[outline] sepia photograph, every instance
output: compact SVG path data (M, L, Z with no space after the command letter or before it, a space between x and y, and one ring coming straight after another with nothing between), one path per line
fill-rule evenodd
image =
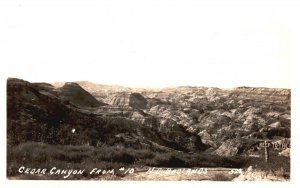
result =
M184 86L169 88L154 89L136 88L98 84L86 81L52 83L32 83L18 78L8 78L7 83L7 178L12 179L61 179L126 180L177 180L244 181L266 180L273 181L290 181L290 135L291 130L290 99L291 93L289 89L281 89L246 87L239 87L230 89Z
M299 4L292 0L231 0L227 1L221 0L154 0L150 1L136 0L105 0L101 1L91 0L2 0L0 4L0 103L1 139L0 172L1 184L11 187L95 186L100 187L188 187L211 186L254 187L258 185L277 187L291 186L299 179L298 118L300 89L296 80L299 37Z

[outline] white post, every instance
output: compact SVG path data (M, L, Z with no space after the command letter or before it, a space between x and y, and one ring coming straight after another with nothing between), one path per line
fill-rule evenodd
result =
M269 156L269 152L268 148L267 141L264 142L265 152L265 162L268 162Z

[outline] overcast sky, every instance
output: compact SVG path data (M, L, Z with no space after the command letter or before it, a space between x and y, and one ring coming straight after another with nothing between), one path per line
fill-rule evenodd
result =
M59 0L43 0L29 1L15 0L2 5L0 16L0 52L3 61L1 67L6 76L20 78L31 81L45 82L86 80L106 84L116 84L130 86L150 86L154 87L184 85L226 87L245 86L257 86L290 88L291 84L293 36L292 30L296 20L295 16L296 10L293 4L282 1L265 1L261 0L245 1L224 1L158 0L145 1L119 0L96 1L82 0L73 1Z

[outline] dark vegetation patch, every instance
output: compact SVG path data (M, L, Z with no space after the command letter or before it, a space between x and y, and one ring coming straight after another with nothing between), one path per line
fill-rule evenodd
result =
M59 169L86 169L84 175L72 178L89 178L93 177L89 173L93 168L104 169L115 169L117 174L118 169L122 167L141 167L145 166L166 167L227 167L238 168L244 165L245 160L232 158L231 159L218 156L214 156L200 153L194 154L175 151L163 152L156 152L144 149L140 149L136 150L131 148L104 145L100 147L89 146L59 145L50 145L43 143L31 142L27 142L18 145L12 148L8 148L7 153L7 173L8 177L18 175L18 169L22 166L33 168L46 168L49 170L54 166Z

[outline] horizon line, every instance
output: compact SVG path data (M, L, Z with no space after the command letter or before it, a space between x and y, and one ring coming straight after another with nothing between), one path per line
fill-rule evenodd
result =
M228 87L213 86L197 85L188 85L190 84L182 85L183 84L177 85L168 85L162 86L145 84L144 86L140 85L135 85L135 86L130 84L128 85L124 84L110 83L100 83L96 81L82 80L77 80L69 81L71 80L63 81L56 81L52 82L46 81L33 81L25 79L13 77L8 77L7 80L12 79L16 79L26 81L32 83L46 83L50 84L54 86L53 84L63 83L64 84L69 82L73 83L86 82L97 85L114 86L122 87L132 89L162 89L186 87L195 88L209 88L224 89L228 89L247 88L254 88L277 89L282 89L291 90L292 88L283 87L279 87L259 86L255 86L243 85Z

